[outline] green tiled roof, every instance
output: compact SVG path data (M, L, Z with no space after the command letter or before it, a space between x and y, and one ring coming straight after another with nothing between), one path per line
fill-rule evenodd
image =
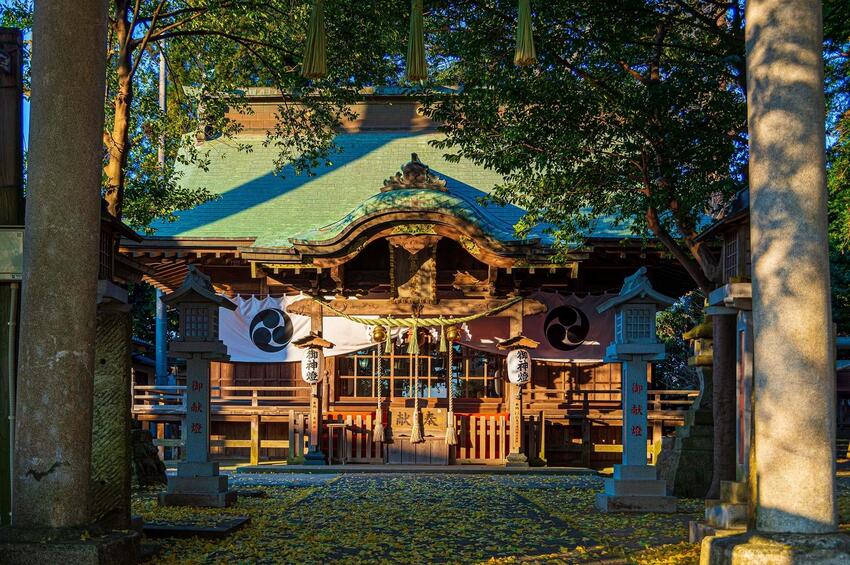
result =
M336 142L344 151L332 157L333 166L314 169L315 176L297 175L288 169L280 177L273 174L275 148L263 146L261 137L240 136L238 140L212 140L205 143L204 148L210 150L212 161L206 171L194 166L184 169L181 184L187 187L204 187L221 197L179 214L176 223L158 222L153 225L157 236L230 238L255 237L255 247L291 247L290 239L336 223L379 192L384 180L395 174L415 153L438 176L445 179L450 196L465 200L471 209L477 209L500 235L513 232L512 226L523 216L523 211L515 206L482 206L476 202L502 180L498 175L466 161L451 163L442 158L442 151L428 145L439 133L362 132L338 135ZM602 237L624 237L624 230L609 228L603 220L592 235ZM238 151L237 144L252 144L252 152ZM543 230L538 228L530 236L548 240Z

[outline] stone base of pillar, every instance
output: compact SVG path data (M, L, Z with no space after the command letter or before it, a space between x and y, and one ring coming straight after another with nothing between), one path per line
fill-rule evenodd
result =
M326 458L324 453L318 450L316 451L309 451L304 457L303 465L327 465Z
M653 466L614 465L614 478L605 479L604 492L596 495L596 507L603 512L648 512L671 513L675 512L677 507L677 498L666 495L666 481L656 479L656 470Z
M724 529L714 527L704 522L694 521L689 521L689 539L690 543L701 543L704 538L711 537L722 537L741 534L746 532L746 528Z
M850 537L842 534L815 535L811 534L764 534L757 532L749 532L744 534L721 537L707 537L702 541L701 550L700 565L759 565L769 563L773 565L836 565L850 563Z
M522 453L511 453L506 457L505 464L506 467L529 467L528 459L526 455Z
M689 526L689 538L691 543L700 543L704 537L715 535L727 535L744 533L747 528L747 502L748 498L747 483L732 481L721 481L721 500L705 500L705 523L691 522Z
M235 503L237 498L236 492L228 489L228 476L219 475L219 466L217 462L186 462L177 465L177 475L168 477L167 491L159 494L159 504L163 506L186 506L215 507L220 508L229 506Z
M132 564L140 561L140 534L134 531L110 531L98 533L88 529L51 529L4 527L0 530L0 552L3 564L18 565L29 565L33 563L69 563L84 565L104 565L118 563Z

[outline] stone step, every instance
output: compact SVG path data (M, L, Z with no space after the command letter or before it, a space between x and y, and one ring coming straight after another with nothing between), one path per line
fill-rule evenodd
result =
M719 529L733 529L742 527L746 527L747 519L747 504L731 504L722 502L718 500L706 500L705 517L707 524Z
M721 481L720 489L721 497L721 501L725 503L736 504L742 504L746 505L748 500L748 488L746 482L732 481Z
M623 480L605 479L605 493L616 496L625 495L635 495L666 496L666 482L663 480Z
M603 512L643 512L672 513L676 511L677 503L677 498L670 496L657 496L623 495L614 496L604 493L598 493L596 497L596 505L599 510Z

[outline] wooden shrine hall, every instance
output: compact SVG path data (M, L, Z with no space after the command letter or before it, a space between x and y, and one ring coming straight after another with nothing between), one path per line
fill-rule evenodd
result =
M520 450L531 463L604 467L620 461L622 415L619 365L601 361L614 325L594 307L620 288L623 279L644 265L658 291L677 297L692 286L686 274L656 246L632 236L603 217L570 252L558 254L544 225L518 236L513 229L524 213L520 208L481 202L501 178L466 161L447 160L430 142L440 137L435 125L420 114L415 98L371 93L352 108L359 118L346 122L335 138L342 154L311 177L273 173L274 151L262 144L263 132L272 128L279 95L268 89L250 90L253 113L230 115L243 126L238 143L254 145L251 152L237 151L235 142L209 137L197 141L213 157L207 169L186 168L182 183L209 188L218 198L154 226L156 234L122 244L121 251L149 269L146 280L165 293L177 289L191 264L210 277L216 290L237 303L236 311L222 312L218 324L231 361L211 363L213 406L211 416L213 453L233 459L303 461L310 417L318 418L320 450L332 463L504 464L510 452ZM159 446L181 446L180 423L186 411L181 375L169 386L139 374L134 383L133 416L156 431ZM649 386L649 422L654 442L680 424L697 391L654 390ZM315 399L301 377L302 351L293 345L311 335L329 341ZM506 344L513 338L531 346L530 381L518 389L506 380ZM414 417L421 417L425 441L410 442ZM376 418L386 430L382 438L375 437ZM450 427L457 441L445 441Z

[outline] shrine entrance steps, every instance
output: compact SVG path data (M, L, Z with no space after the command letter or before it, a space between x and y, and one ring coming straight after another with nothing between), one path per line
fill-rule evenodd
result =
M399 465L385 464L311 465L285 465L268 464L264 465L245 465L237 467L236 473L241 474L268 473L319 473L323 474L346 473L376 474L397 473L436 474L447 474L546 475L598 475L597 470L581 467L529 467L523 468L488 465L411 465L407 464Z

